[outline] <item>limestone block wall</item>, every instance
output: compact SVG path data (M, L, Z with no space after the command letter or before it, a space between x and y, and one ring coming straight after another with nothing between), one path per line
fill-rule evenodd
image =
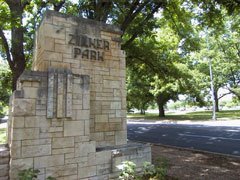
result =
M76 75L64 70L55 70L51 69L46 72L26 72L20 76L17 90L11 99L9 130L8 138L9 142L11 159L10 162L10 179L17 179L17 175L20 170L31 168L39 169L40 173L38 179L45 179L50 176L60 179L80 179L91 176L96 175L96 143L89 140L90 129L89 120L90 101L89 84L89 77L82 75ZM86 169L91 169L91 174L86 174Z
M9 178L9 161L10 157L9 154L9 150L5 145L1 145L0 148L0 180L8 180Z
M102 180L117 179L119 171L118 165L127 160L134 161L140 168L144 161L151 161L151 149L149 145L137 144L127 144L126 127L126 101L125 78L125 54L120 48L120 39L121 33L118 28L97 22L48 11L45 15L36 35L33 67L32 71L24 72L18 80L17 88L10 100L10 108L8 126L8 142L10 149L9 175L11 180L18 179L17 175L20 170L31 168L40 170L38 180L45 180L49 175L59 180L70 180L81 179Z
M50 11L48 11L45 15L36 35L35 48L33 67L33 71L46 71L50 68L60 68L71 69L74 74L84 75L88 75L90 79L90 139L96 141L97 147L126 144L126 107L125 72L125 54L121 49L121 33L118 28L98 22L74 17Z

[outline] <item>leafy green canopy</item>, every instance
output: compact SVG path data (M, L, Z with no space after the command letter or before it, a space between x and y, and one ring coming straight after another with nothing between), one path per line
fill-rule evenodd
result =
M0 34L1 54L3 54L3 58L7 61L11 71L12 90L16 90L16 83L18 78L25 69L31 66L31 62L33 46L33 35L44 11L49 9L113 24L119 26L123 32L123 43L122 48L127 51L127 64L130 70L140 66L145 68L144 72L149 71L152 73L143 76L143 80L157 82L154 84L162 84L157 87L162 87L169 84L176 84L171 89L183 89L181 84L192 84L185 82L184 78L181 79L180 76L185 76L186 72L180 72L185 68L179 69L183 63L188 67L188 63L185 58L193 51L197 50L201 47L198 32L207 26L212 27L219 32L223 31L223 24L224 11L226 11L235 19L232 27L239 30L239 0L135 0L115 0L111 1L107 0L81 0L77 1L65 0L0 0L1 11L0 12ZM174 43L167 41L162 37L158 39L154 38L155 30L160 27L165 28L175 35L165 36L170 39L173 38ZM11 40L6 39L5 31L11 31ZM161 91L151 86L151 90L155 89L153 95L156 96ZM161 13L159 18L155 17L156 12ZM175 41L173 37L177 37Z
M6 64L0 64L0 95L0 117L4 116L5 112L6 114L4 107L8 106L10 93L11 93L11 85L10 81L11 77L11 72L7 66Z

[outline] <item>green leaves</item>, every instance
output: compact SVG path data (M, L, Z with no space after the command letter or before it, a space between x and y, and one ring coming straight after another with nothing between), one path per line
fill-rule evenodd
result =
M36 178L37 178L37 176L40 171L38 169L34 169L31 168L27 169L20 171L18 175L20 180L32 180Z

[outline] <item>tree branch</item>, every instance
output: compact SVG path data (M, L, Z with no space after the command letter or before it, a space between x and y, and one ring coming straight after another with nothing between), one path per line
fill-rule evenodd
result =
M8 63L11 69L15 68L14 67L14 64L11 57L10 50L7 40L2 29L0 27L0 36L2 40L4 49L5 49L5 51Z
M130 45L139 34L144 31L144 28L139 28L141 27L137 28L135 29L137 29L131 37L131 38L126 41L122 46L123 49ZM159 3L146 18L140 23L139 22L139 26L141 26L147 22L147 21L153 17L154 13L158 11L158 10L161 6Z
M232 92L227 92L229 93L225 93L218 97L218 100L229 94L232 94Z
M55 12L56 10L58 13L63 6L65 4L65 0L63 0L58 3L53 3L54 9Z
M123 32L124 33L129 25L141 11L149 2L150 1L146 1L139 6L138 7L139 1L139 0L135 1L134 1L131 6L129 12L127 13L123 22L121 25L121 29Z
M30 0L26 0L22 5L23 9L28 5L30 4Z

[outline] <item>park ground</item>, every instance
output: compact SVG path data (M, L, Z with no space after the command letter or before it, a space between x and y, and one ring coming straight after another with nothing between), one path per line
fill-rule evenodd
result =
M156 144L152 144L152 160L155 165L159 164L159 162L164 162L167 170L167 179L174 180L178 179L181 180L199 180L240 180L240 158L231 156L217 154L189 149L168 146ZM180 115L174 114L170 114L163 118L159 119L156 114L148 114L144 116L137 114L131 114L128 118L137 121L162 121L174 123L197 123L200 121L207 123L212 123L208 120L211 119L211 112L195 112L193 113L182 114ZM217 114L221 122L227 125L232 125L240 122L240 111L224 111ZM0 123L0 143L6 143L6 123ZM219 120L213 123L220 122Z
M152 145L152 158L153 164L159 164L159 161L164 163L167 169L167 179L174 180L178 179L179 180L236 180L240 180L240 158L222 155L205 152L192 150L188 149L179 148L160 145Z
M152 144L152 160L155 165L159 165L159 162L164 162L167 169L167 179L171 179L173 180L177 179L182 180L224 180L240 180L240 158L238 157L212 153L190 149L168 146L156 144ZM224 111L217 113L218 121L211 121L211 111L198 112L194 112L177 114L167 114L165 118L160 118L155 114L148 114L144 115L136 114L131 114L127 117L130 121L143 122L148 122L157 121L165 123L190 124L196 124L200 123L202 124L213 125L217 123L226 126L240 126L240 110L235 111Z

